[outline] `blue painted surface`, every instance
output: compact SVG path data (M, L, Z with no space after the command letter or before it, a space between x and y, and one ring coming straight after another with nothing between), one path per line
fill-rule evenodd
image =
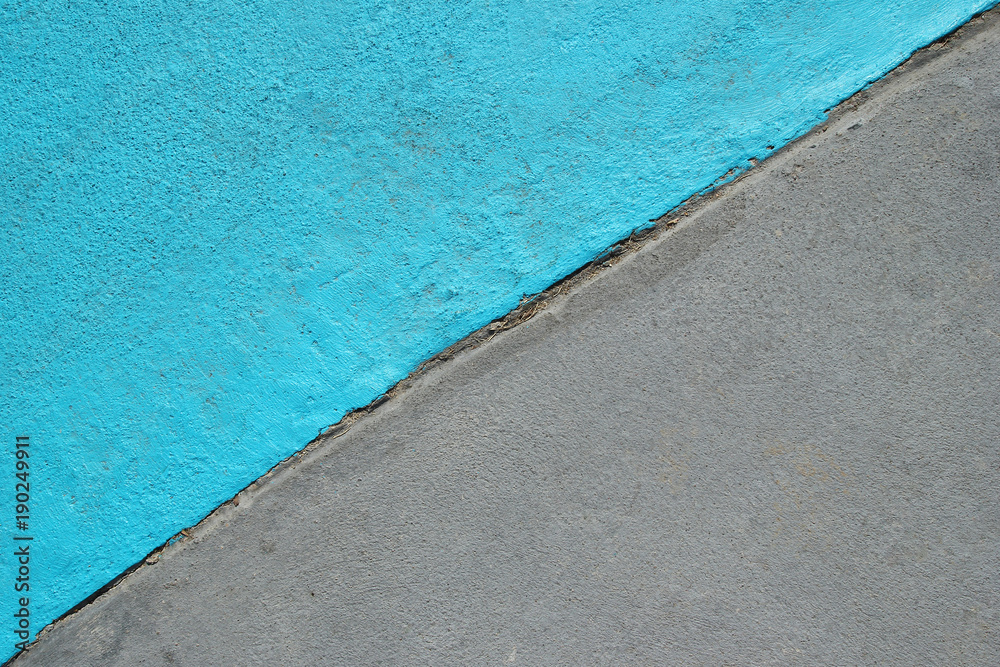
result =
M9 450L17 433L32 437L32 631L36 631L185 526L191 525L354 407L365 405L427 358L578 267L612 243L754 157L760 158L812 127L830 107L995 0L712 1L668 4L582 2L545 5L498 0L471 3L289 2L246 3L123 2L117 3L23 2L0 9L0 67L3 296L0 431ZM11 550L4 546L3 577L13 580ZM16 596L0 595L6 619ZM10 545L12 510L2 522Z

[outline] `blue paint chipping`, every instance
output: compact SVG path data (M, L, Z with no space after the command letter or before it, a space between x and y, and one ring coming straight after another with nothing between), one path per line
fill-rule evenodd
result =
M609 245L734 169L740 170L824 120L823 112L994 2L990 0L885 0L608 3L290 1L184 3L19 2L0 9L2 256L3 281L0 428L12 480L14 435L31 436L32 634L179 531L197 521L348 411L370 402L426 359L587 262ZM13 549L1 549L5 589L14 578ZM10 504L3 522L8 546L15 531ZM9 620L17 600L9 592L0 605Z

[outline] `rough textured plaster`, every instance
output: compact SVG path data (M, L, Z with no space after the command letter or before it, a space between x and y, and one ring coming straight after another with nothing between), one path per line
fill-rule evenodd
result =
M20 2L0 9L3 215L0 431L8 444L17 433L33 437L34 629L61 613L182 527L193 523L354 406L364 405L430 355L579 266L609 244L734 169L740 170L809 128L835 103L992 2L843 0L838 2L577 3L542 7L512 2L403 4L366 2L146 3Z

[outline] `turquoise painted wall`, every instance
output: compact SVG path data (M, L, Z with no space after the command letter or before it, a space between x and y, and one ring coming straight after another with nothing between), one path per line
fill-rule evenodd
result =
M12 534L32 535L30 626L33 634L182 528L190 526L351 409L365 405L432 354L516 306L522 294L536 293L732 169L742 170L824 119L824 111L996 0L746 0L655 3L478 1L474 2L280 1L188 3L175 0L106 3L64 1L7 3L0 11L0 186L3 194L0 419L7 484L0 606L10 627L15 603ZM30 530L14 529L14 436L31 436Z

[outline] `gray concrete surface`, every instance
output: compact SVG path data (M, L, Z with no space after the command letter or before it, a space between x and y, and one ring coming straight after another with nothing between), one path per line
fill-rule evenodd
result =
M577 289L534 319L437 369L399 397L219 513L96 602L56 625L16 665L719 664L998 664L1000 660L1000 233L1000 21L995 11L944 47L937 47L876 88L857 108L775 158L636 254Z

